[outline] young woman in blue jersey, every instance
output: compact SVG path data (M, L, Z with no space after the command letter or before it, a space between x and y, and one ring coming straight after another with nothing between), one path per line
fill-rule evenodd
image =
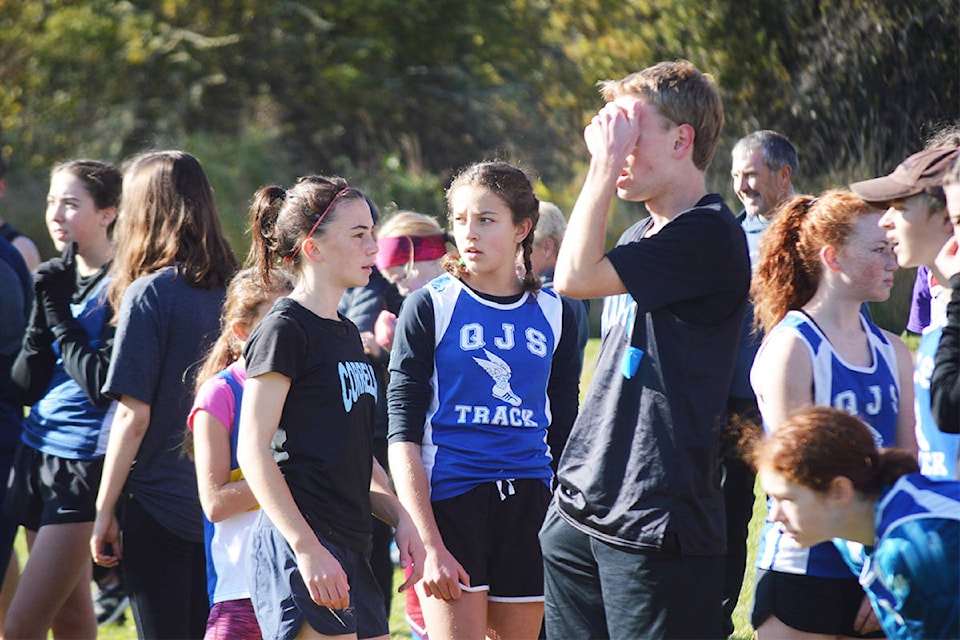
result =
M239 417L246 372L242 349L253 328L279 297L289 294L293 285L286 275L278 271L271 274L271 286L264 286L255 269L249 268L238 273L228 285L221 326L221 335L214 344L198 374L196 398L188 420L189 432L186 445L195 462L200 500L205 516L205 539L208 592L211 608L203 640L260 640L261 635L250 597L245 565L249 549L249 531L257 515L257 503L239 468L236 459Z
M551 463L557 459L577 411L579 358L573 312L554 292L541 290L539 280L532 272L530 258L539 205L526 174L505 162L476 163L459 173L447 191L450 227L459 252L443 259L447 272L410 295L402 307L393 345L388 393L390 463L398 494L416 522L428 550L423 579L417 587L430 639L537 638L543 611L543 569L537 534L550 499ZM518 278L515 264L521 251L526 275Z
M270 185L257 191L252 207L252 255L263 283L271 283L271 270L280 263L294 272L295 287L288 297L280 299L254 329L243 350L247 375L241 412L237 459L261 511L251 531L248 571L255 612L264 638L388 638L388 626L383 597L369 564L371 513L396 529L395 537L403 566L413 563L414 571L400 591L419 579L424 550L412 521L389 488L386 473L374 460L372 445L377 380L356 327L338 312L338 304L346 288L367 285L377 249L371 210L363 194L340 178L307 176L288 189Z
M785 204L760 242L760 258L752 287L757 322L766 336L759 350L750 375L766 431L775 432L791 412L811 405L836 407L862 419L880 446L898 446L916 454L913 430L912 358L902 340L870 323L860 312L862 302L887 300L897 265L890 243L878 223L882 214L848 191L825 192L820 197L800 196ZM759 543L752 622L759 638L810 638L811 634L856 637L879 628L874 620L864 618L870 608L833 545L801 548L768 520Z
M124 173L121 209L117 227L117 253L110 270L109 299L117 310L114 350L102 392L118 400L105 457L90 548L94 561L105 567L121 565L140 638L202 638L209 610L206 588L202 517L193 462L181 453L187 416L193 400L192 371L217 336L226 284L239 266L220 224L211 187L197 158L180 151L154 151L135 156Z
M55 637L95 637L97 628L90 592L91 568L87 546L95 515L95 502L111 420L110 401L101 391L112 351L114 330L109 321L113 314L105 294L107 274L114 250L111 238L121 193L122 175L114 165L90 160L73 160L52 168L45 219L53 244L64 255L41 264L34 275L36 296L22 347L12 367L12 380L22 393L23 402L31 406L14 459L4 506L25 527L30 555L8 611L3 635L7 638L44 637L52 627Z
M885 633L890 640L960 638L960 483L946 480L934 481L918 473L917 459L909 452L896 449L877 449L873 435L863 422L836 409L815 407L793 414L766 438L754 443L750 453L762 486L770 500L770 517L787 538L804 548L834 539L834 544L856 570ZM845 541L854 541L870 551L860 558L848 557L849 545Z

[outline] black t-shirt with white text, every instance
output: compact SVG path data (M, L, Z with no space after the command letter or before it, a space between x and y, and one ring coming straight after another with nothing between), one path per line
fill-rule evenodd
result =
M275 459L302 514L314 530L336 542L361 550L369 544L371 526L369 490L372 468L372 431L377 394L377 377L364 352L357 327L341 316L339 321L321 318L290 298L281 298L258 324L244 348L248 379L273 371L291 379L291 384L271 447Z

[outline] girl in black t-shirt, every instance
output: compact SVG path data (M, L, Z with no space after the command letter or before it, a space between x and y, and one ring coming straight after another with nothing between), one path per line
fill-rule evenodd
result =
M251 209L254 258L263 280L269 283L270 269L279 263L293 272L296 286L290 296L277 302L251 334L244 351L248 374L239 427L238 461L263 511L251 534L251 555L248 567L253 603L264 637L349 635L357 638L388 637L388 626L382 598L368 563L371 513L395 527L402 565L413 563L413 574L400 588L401 592L419 579L425 551L413 524L388 487L387 477L372 457L372 429L378 385L355 326L337 312L338 303L347 287L367 285L377 250L371 211L363 195L340 178L309 176L287 190L273 185L258 190Z

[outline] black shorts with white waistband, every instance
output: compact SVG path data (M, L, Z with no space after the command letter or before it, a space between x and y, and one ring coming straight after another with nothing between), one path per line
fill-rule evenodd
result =
M550 490L543 481L535 479L515 479L487 482L459 496L432 503L434 515L445 546L469 574L471 585L464 589L471 592L488 591L488 600L506 602L543 602L543 565L538 536L551 496Z

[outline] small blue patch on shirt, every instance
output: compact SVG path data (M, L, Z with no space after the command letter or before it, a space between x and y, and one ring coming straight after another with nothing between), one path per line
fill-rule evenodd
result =
M635 374L638 368L640 362L644 354L643 350L633 346L630 346L624 354L621 366L623 376L627 379L631 379Z

